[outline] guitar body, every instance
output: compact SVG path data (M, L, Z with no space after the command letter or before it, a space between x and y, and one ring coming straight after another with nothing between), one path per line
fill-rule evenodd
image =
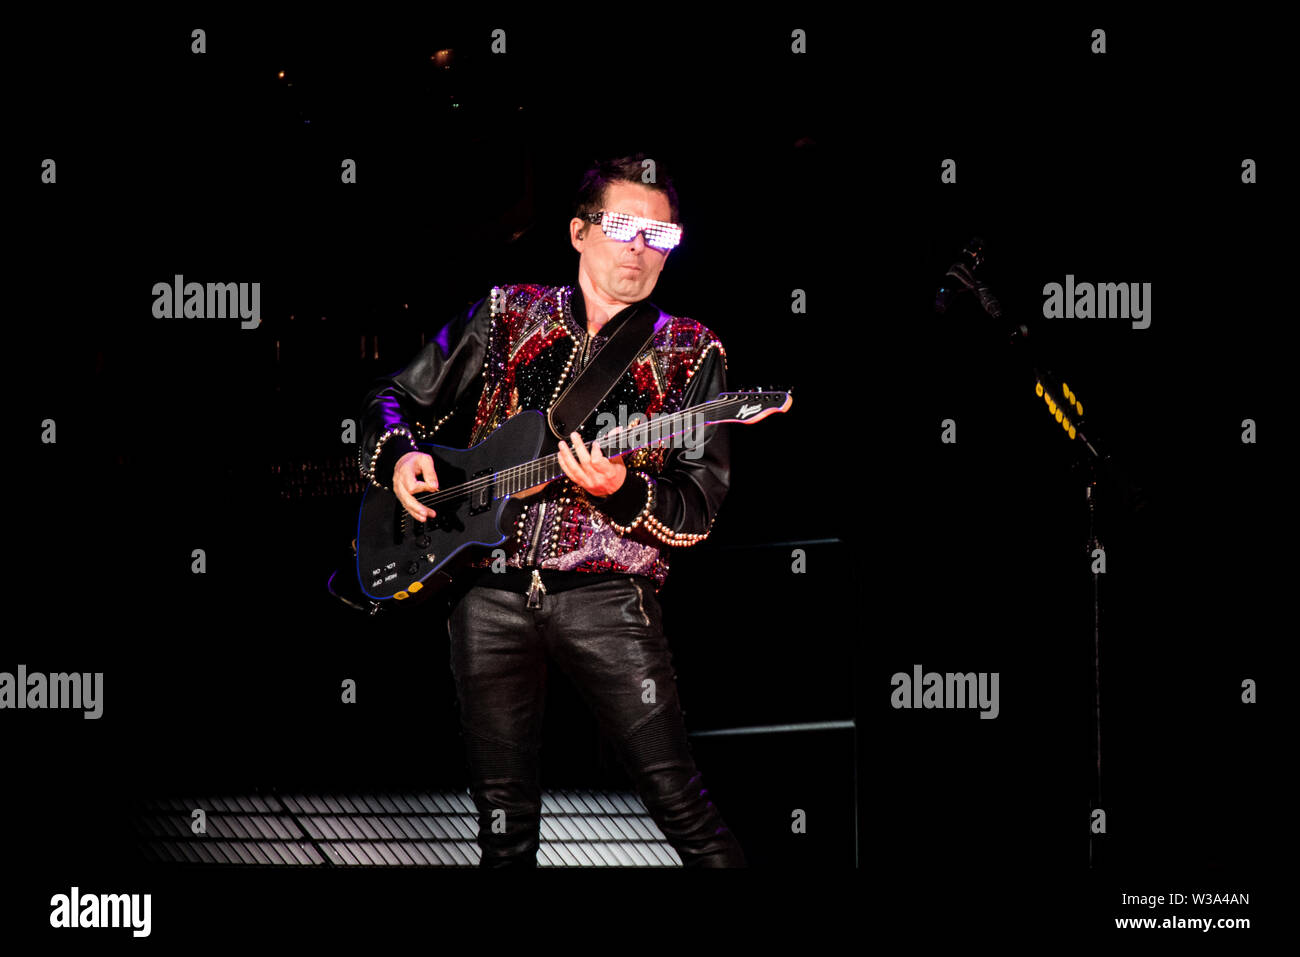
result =
M550 433L543 413L531 409L512 416L484 441L467 450L417 442L418 448L433 458L440 491L471 483L469 491L427 503L436 514L428 523L419 523L409 514L393 492L370 485L364 495L358 521L356 544L356 570L362 593L371 600L395 599L404 603L427 599L447 586L460 563L477 556L479 546L491 548L503 544L523 508L521 502L508 495L499 496L491 477L498 471L535 460ZM440 493L420 492L426 501Z

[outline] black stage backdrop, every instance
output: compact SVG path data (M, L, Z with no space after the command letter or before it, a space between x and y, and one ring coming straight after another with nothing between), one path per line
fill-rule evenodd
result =
M1263 931L1282 827L1276 804L1282 662L1284 359L1291 345L1284 265L1280 82L1268 24L1148 23L1083 15L998 22L942 17L868 25L794 8L773 16L690 21L666 9L639 19L483 15L239 21L196 15L28 24L12 36L26 61L10 78L11 246L12 596L0 672L103 672L103 714L3 709L5 936L75 935L83 947L136 943L125 930L51 930L50 896L70 890L152 893L153 939L170 949L200 939L311 941L356 931L377 940L491 940L503 928L580 934L611 921L629 936L675 942L685 926L758 927L763 916L798 929L996 941L1203 932L1117 929L1116 918L1250 918L1251 929L1209 929L1237 941ZM686 232L652 297L664 309L701 320L725 342L730 386L790 388L792 411L733 433L733 487L708 542L681 552L662 597L690 730L852 720L856 734L696 739L702 770L752 860L746 875L501 879L461 871L207 870L145 864L129 821L140 802L162 795L465 788L443 620L367 621L324 592L352 537L361 487L345 430L373 376L400 369L444 322L495 284L574 282L576 255L566 241L573 191L591 159L642 151L675 176ZM1100 488L1102 780L1098 801L1092 764L1093 577L1080 449L1052 418L1008 332L1018 321L1086 408L1088 429L1131 483ZM574 691L554 672L544 753L546 786L626 786ZM260 282L262 321L154 319L152 286L178 275L195 282ZM997 711L894 707L894 675L926 672L998 675ZM1045 285L1149 283L1148 320L1044 317ZM984 278L1004 309L999 322L965 296L937 316L935 288L973 236L985 240ZM1199 892L1249 895L1249 903L1193 905ZM346 678L358 682L358 704L339 703ZM1122 895L1166 895L1153 910Z

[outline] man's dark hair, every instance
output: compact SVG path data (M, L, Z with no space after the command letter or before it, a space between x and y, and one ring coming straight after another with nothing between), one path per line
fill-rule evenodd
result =
M585 173L576 198L575 217L585 220L580 234L585 236L587 227L586 216L602 209L608 184L616 182L629 182L643 185L650 189L664 193L668 197L673 222L680 223L677 192L661 161L655 160L655 182L643 182L645 153L638 153L630 156L597 161Z

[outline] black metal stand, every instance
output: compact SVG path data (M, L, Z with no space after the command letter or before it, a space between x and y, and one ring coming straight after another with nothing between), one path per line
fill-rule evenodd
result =
M1094 680L1092 715L1093 721L1093 751L1094 763L1093 800L1092 805L1094 809L1101 806L1101 735L1100 712L1100 604L1101 571L1092 570L1093 596ZM1088 556L1093 557L1098 549L1105 549L1096 533L1096 479L1094 475L1085 490L1089 515ZM1096 860L1095 836L1090 829L1089 840L1089 867L1093 867Z
M1118 488L1127 507L1135 511L1142 507L1141 491L1131 484L1109 456L1101 454L1096 444L1082 433L1083 417L1074 415L1074 402L1067 398L1071 412L1069 419L1075 426L1075 436L1087 452L1081 457L1087 476L1085 487L1089 523L1087 549L1090 560L1096 550L1104 549L1097 534L1097 517L1099 480L1104 477ZM984 261L984 242L976 236L963 251L962 258L948 271L936 301L936 312L944 313L950 302L964 292L970 292L987 315L998 321L1004 320L1001 305L977 274ZM1092 573L1093 657L1092 743L1094 775L1092 793L1092 808L1101 806L1100 652L1101 598L1101 572L1094 569ZM1062 416L1065 385L1048 369L1038 367L1026 324L1015 324L1010 333L1010 345L1024 355L1037 380L1062 409L1056 416ZM1089 821L1089 868L1093 867L1098 856L1095 837Z
M1101 454L1096 444L1083 435L1081 417L1076 425L1076 435L1086 453L1082 457L1081 466L1087 477L1084 490L1088 513L1087 557L1094 565L1092 573L1093 664L1092 727L1092 741L1093 773L1091 809L1101 807L1102 794L1101 787L1100 657L1101 600L1101 572L1095 568L1096 552L1105 550L1097 532L1098 524L1099 480L1103 475L1124 486L1123 499L1134 503L1139 497L1136 490L1126 485L1126 480L1117 473L1109 456ZM1041 369L1034 363L1028 344L1028 329L1021 324L1012 335L1012 343L1025 343L1024 349L1031 354L1030 363L1037 380L1047 388L1059 393L1064 386L1051 370ZM1089 868L1095 867L1099 856L1096 837L1089 822Z

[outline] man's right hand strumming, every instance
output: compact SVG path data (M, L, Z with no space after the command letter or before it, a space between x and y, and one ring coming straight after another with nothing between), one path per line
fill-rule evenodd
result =
M426 491L437 491L439 486L432 457L428 453L408 452L397 461L394 470L392 488L399 501L416 520L423 522L436 515L436 511L427 508L419 503L415 497L415 493Z

